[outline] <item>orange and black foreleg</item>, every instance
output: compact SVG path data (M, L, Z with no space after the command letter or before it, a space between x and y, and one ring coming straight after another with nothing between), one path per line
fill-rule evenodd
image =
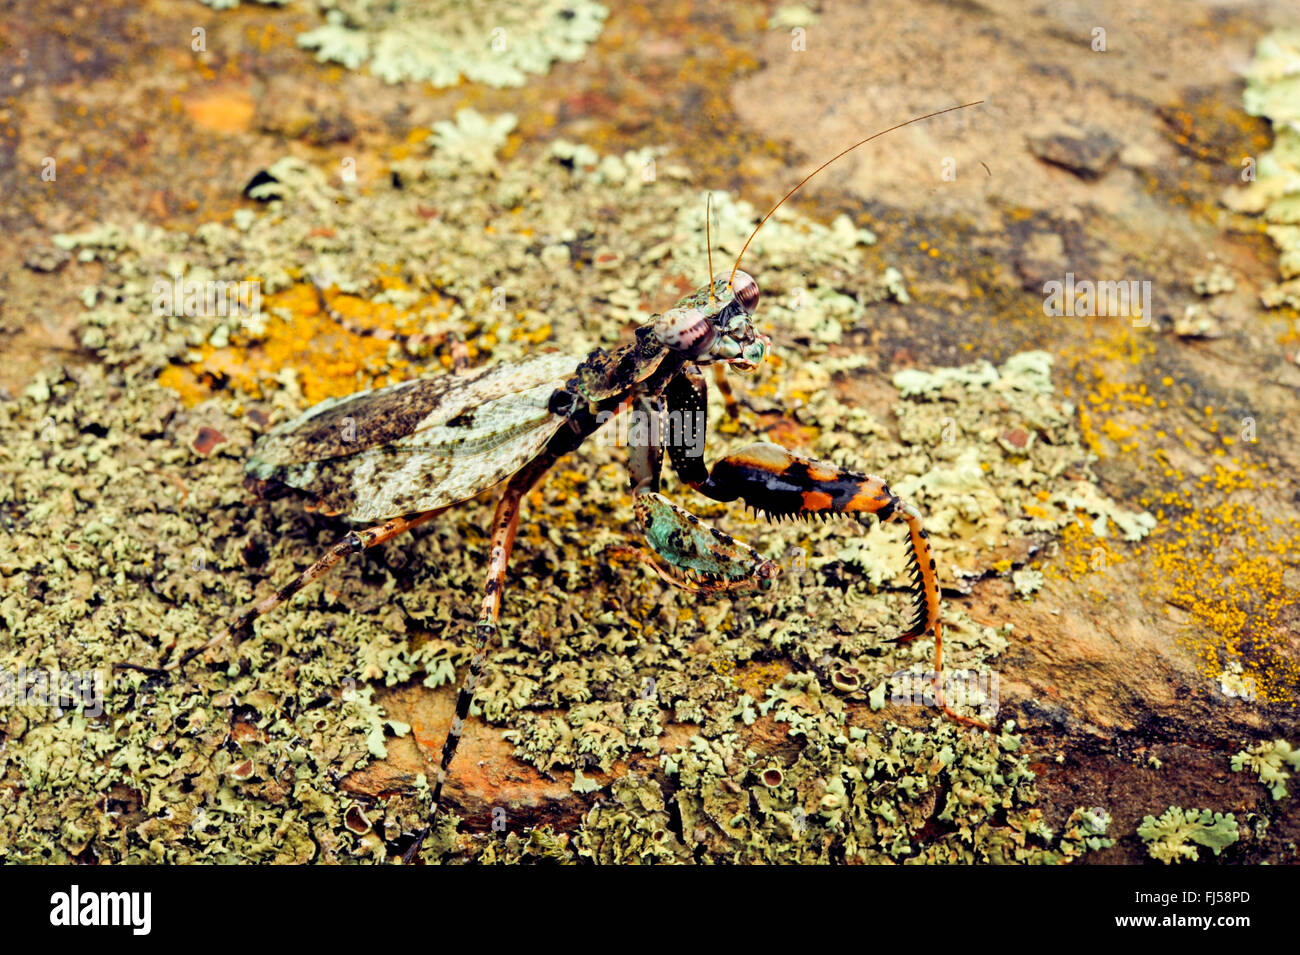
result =
M880 478L847 470L800 456L773 443L755 443L718 461L709 472L700 464L697 474L683 474L684 479L702 493L720 502L739 500L774 519L837 515L864 518L873 515L881 521L898 521L907 524L912 558L910 570L915 587L915 614L908 629L898 638L902 643L936 632L939 626L939 590L935 566L927 536L916 508L898 498Z
M838 515L864 519L872 515L882 521L899 521L907 526L911 553L910 570L915 603L913 620L898 642L908 642L922 636L931 636L935 642L934 675L936 702L948 716L967 725L984 726L979 722L957 714L945 702L942 686L942 630L940 620L940 590L931 547L918 510L894 494L882 479L803 457L772 443L755 443L718 461L707 473L701 464L692 477L682 476L697 490L718 501L738 500L775 519Z
M918 509L896 496L882 479L807 458L772 443L755 443L718 461L711 469L685 446L668 446L669 457L682 480L707 496L722 502L739 500L775 519L836 515L865 519L872 514L881 521L899 521L907 526L910 545L914 616L907 630L897 640L906 643L923 635L933 637L935 644L934 682L937 701L947 715L963 723L983 725L953 712L944 701L942 690L942 633L939 615L940 595L935 562ZM702 416L708 398L703 376L685 371L668 384L666 395L669 413Z

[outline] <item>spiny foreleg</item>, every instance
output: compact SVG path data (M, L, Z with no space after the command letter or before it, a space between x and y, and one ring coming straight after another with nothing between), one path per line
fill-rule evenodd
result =
M925 635L934 638L934 680L937 703L949 717L968 725L984 725L954 712L945 702L942 690L942 631L939 614L940 594L935 561L918 509L897 497L882 479L807 458L771 443L755 443L718 461L709 471L700 463L674 461L686 481L706 495L720 501L740 500L772 518L806 518L839 514L864 520L871 515L882 521L894 521L906 524L910 547L909 569L914 597L914 614L909 627L896 639L904 643Z

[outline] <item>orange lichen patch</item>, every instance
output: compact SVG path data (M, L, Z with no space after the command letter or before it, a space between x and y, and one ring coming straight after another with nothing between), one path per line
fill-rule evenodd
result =
M1183 483L1156 502L1159 525L1141 551L1142 563L1151 576L1146 590L1189 616L1182 642L1195 653L1207 677L1214 678L1232 661L1238 661L1256 683L1261 701L1300 703L1300 663L1295 634L1300 615L1294 569L1300 556L1300 519L1271 516L1265 497L1279 488L1277 482L1255 476L1262 467L1245 468L1234 458L1231 467L1216 465L1214 472Z
M265 54L276 47L291 48L295 45L295 33L286 31L273 21L263 23L251 23L245 28L244 35L249 47Z
M1140 373L1134 369L1157 350L1150 337L1125 324L1116 326L1106 334L1093 339L1080 351L1066 357L1072 381L1062 387L1063 394L1079 401L1079 436L1088 449L1100 457L1134 454L1153 417L1144 410L1155 406L1157 401L1142 381L1129 381Z
M1289 306L1280 306L1272 311L1277 317L1290 323L1289 327L1274 338L1277 344L1283 346L1293 345L1300 341L1300 312Z
M585 514L586 508L576 512L566 507L554 506L575 499L583 504L592 503L589 491L593 476L590 472L578 467L563 467L552 470L541 485L526 497L530 512L546 514L545 524L538 523L539 544L547 537L550 528L594 521L599 522L606 505L602 504L594 511ZM631 499L624 498L629 504Z
M1073 384L1067 383L1063 390L1066 395L1080 400L1079 417L1081 439L1090 450L1103 458L1115 453L1132 454L1138 450L1140 436L1148 429L1151 416L1141 412L1155 405L1156 400L1144 382L1126 380L1125 366L1137 366L1155 351L1155 344L1128 325L1119 325L1107 335L1092 340L1082 352L1068 358Z
M202 345L198 361L165 369L159 377L160 383L177 391L188 407L208 397L220 386L260 398L265 383L287 367L298 371L305 401L309 406L322 400L400 381L411 375L411 363L403 358L393 358L394 338L368 335L365 331L394 333L398 339L416 332L419 322L412 317L423 310L446 315L444 304L435 293L409 310L348 295L331 296L330 305L348 327L322 312L315 288L306 282L265 298L262 307L268 315L264 332L254 341L242 332L233 334L229 346Z
M1128 559L1122 544L1118 544L1114 538L1098 538L1090 530L1091 520L1080 514L1079 519L1064 526L1059 533L1059 543L1056 559L1042 567L1045 576L1063 576L1075 582L1090 574L1104 574L1112 567ZM1026 513L1038 508L1025 507Z
M1225 162L1224 157L1258 156L1268 148L1271 138L1267 121L1244 113L1235 99L1200 90L1190 94L1185 101L1163 105L1157 109L1157 115L1163 120L1165 136L1176 149L1191 161L1150 167L1142 178L1144 189L1173 206L1185 208L1191 216L1204 222L1217 223L1222 222L1223 210L1219 198L1224 186L1238 183L1233 161Z
M793 670L790 665L780 662L744 665L731 674L733 682L754 700L761 700L765 698L769 689L785 678Z
M1149 539L1134 549L1093 537L1085 525L1065 528L1058 557L1049 568L1074 580L1102 574L1128 551L1136 557L1150 604L1182 619L1181 643L1194 653L1207 677L1214 680L1230 662L1237 661L1255 681L1261 701L1300 702L1300 655L1294 634L1298 620L1295 565L1300 551L1300 521L1272 517L1267 500L1278 492L1263 463L1230 456L1234 448L1250 444L1233 435L1222 435L1227 408L1187 404L1188 393L1169 375L1148 363L1156 348L1142 330L1121 326L1104 337L1097 337L1072 357L1067 392L1079 403L1080 434L1088 447L1103 458L1124 454L1164 489L1139 502L1158 519ZM1205 473L1187 474L1171 461L1170 451L1179 445L1197 453L1197 460L1207 461ZM1186 428L1148 410L1172 404L1198 424ZM1152 385L1137 380L1139 371Z
M764 437L766 440L788 448L796 449L808 446L817 438L819 431L815 428L801 424L785 417L780 417L770 425ZM732 420L725 419L724 424Z
M735 661L729 658L724 657L712 659L709 664L711 669L718 674L725 677L730 675L735 672L737 665Z
M198 96L188 98L184 102L185 112L195 124L203 128L220 132L233 133L244 132L250 129L255 110L253 98L246 90L227 88L208 91Z
M186 407L192 407L211 396L212 390L210 382L204 380L192 365L170 365L159 374L159 384L177 392Z
M553 338L553 327L549 322L534 329L528 329L522 325L511 333L511 340L524 341L534 345L540 345ZM523 313L518 316L521 322L527 318Z

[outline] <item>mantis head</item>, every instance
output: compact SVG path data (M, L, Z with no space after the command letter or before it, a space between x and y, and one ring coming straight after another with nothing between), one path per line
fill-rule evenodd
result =
M721 363L743 371L753 370L766 357L771 345L770 339L757 331L751 317L758 304L760 293L757 283L748 273L738 270L733 273L719 273L710 284L691 294L657 317L652 328L661 343L699 365Z
M763 216L741 249L729 273L719 273L710 284L683 299L673 308L656 317L652 327L660 343L698 364L723 364L745 371L753 370L767 356L771 341L755 329L751 317L758 304L759 288L752 276L740 270L739 265L755 236L779 208L805 184L829 165L861 146L894 130L940 115L978 105L982 100L927 113L890 127L855 143L824 162L801 180ZM706 206L706 241L711 254L712 243L708 225L709 213Z

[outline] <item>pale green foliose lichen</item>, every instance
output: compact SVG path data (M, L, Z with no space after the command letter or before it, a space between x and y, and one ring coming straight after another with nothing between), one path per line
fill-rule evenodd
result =
M1231 760L1231 769L1236 772L1251 770L1255 772L1260 782L1269 787L1273 800L1281 800L1290 794L1286 783L1291 777L1291 770L1300 770L1300 750L1293 749L1287 741L1279 739L1268 742L1262 742L1234 755Z
M1247 85L1242 97L1247 114L1266 117L1273 125L1274 141L1270 149L1258 157L1247 157L1241 173L1248 186L1231 188L1224 194L1224 204L1237 211L1263 215L1267 233L1279 249L1280 281L1261 292L1262 303L1270 307L1285 305L1300 309L1300 29L1279 29L1259 39L1253 61L1246 71Z
M1012 573L1012 582L1017 593L1025 597L1030 597L1041 589L1044 582L1044 576L1041 571L1031 568L1023 568Z
M325 24L298 35L298 46L315 51L318 61L339 63L352 70L368 65L372 73L389 83L428 82L437 87L453 87L463 79L497 87L522 87L529 76L547 73L555 62L571 62L580 59L600 34L609 11L593 0L489 0L468 4L450 0L300 0L298 7L314 7L324 16ZM239 7L240 0L199 0L215 10ZM286 6L292 0L255 0L265 6Z
M705 852L709 858L731 862L806 863L837 861L872 863L1061 863L1112 844L1105 836L1111 819L1104 810L1075 810L1057 837L1035 806L1034 778L1011 723L998 734L968 732L938 721L922 732L889 724L876 731L851 726L848 707L819 693L815 680L793 675L769 693L770 712L802 744L794 760L780 767L744 748L734 734L696 736L663 760L675 785L668 802L674 802L681 822L648 843L664 862ZM622 844L640 848L645 830L638 820L625 817L626 790L619 807L596 808L588 818L587 830L617 828ZM648 778L635 785L646 804L658 807L666 800L661 786Z
M786 4L776 9L768 20L768 28L772 30L806 27L816 24L819 20L818 15L803 4Z
M354 69L366 64L373 74L392 84L405 81L428 82L437 87L454 86L463 79L497 87L522 87L529 76L548 72L556 61L571 62L581 58L600 33L609 11L592 0L514 0L468 4L447 0L418 3L406 0L318 0L314 4L325 16L326 24L298 36L298 45L316 51L318 60L337 62Z
M1184 809L1175 806L1170 808L1158 818L1147 815L1136 831L1147 845L1149 856L1167 864L1198 860L1198 846L1211 849L1215 857L1239 840L1238 825L1232 813L1224 814L1205 809Z
M434 124L429 144L435 152L425 169L432 175L437 175L449 164L464 164L477 173L487 173L496 166L496 154L518 122L511 113L489 118L472 109L462 109L457 112L453 120L444 120Z
M1245 670L1240 660L1229 660L1218 676L1219 689L1226 697L1252 701L1258 698L1258 686L1254 677L1246 675Z

